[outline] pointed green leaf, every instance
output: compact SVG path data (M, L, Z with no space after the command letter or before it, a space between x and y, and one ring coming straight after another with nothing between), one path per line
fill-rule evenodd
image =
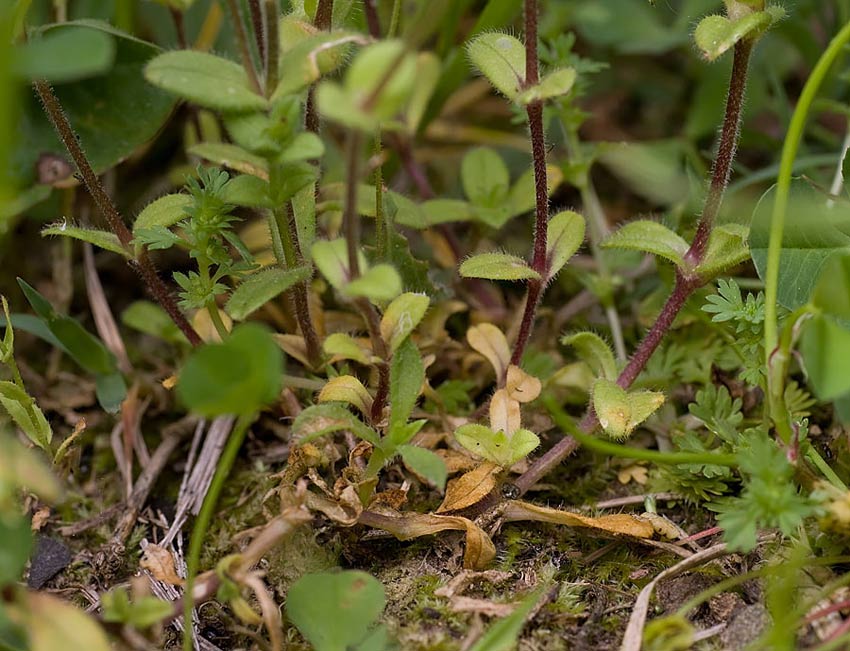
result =
M342 375L329 379L316 398L319 403L336 402L342 402L354 407L365 416L370 416L373 399L367 389L358 378L350 375Z
M390 406L391 410L389 424L390 437L394 430L406 424L418 399L420 391L425 380L425 370L419 350L410 338L406 338L399 347L393 356L390 367Z
M407 292L401 295L391 302L383 314L380 325L381 337L387 344L391 353L395 352L403 341L416 327L424 316L428 308L430 301L427 295Z
M226 203L237 206L242 206L254 208L272 208L276 207L271 198L271 190L268 182L260 177L250 174L241 174L232 178L227 184L224 189L222 198Z
M470 651L514 651L517 647L520 636L528 618L541 596L541 590L537 590L525 598L512 613L491 624L487 630L476 642Z
M245 150L238 146L226 143L199 143L189 148L189 153L221 166L246 174L256 176L264 180L268 180L268 166L266 161L262 158Z
M723 16L714 15L703 18L695 30L694 37L697 46L707 60L712 61L731 48L739 41L745 38L756 38L774 23L782 19L786 12L780 7L773 7L769 10L748 13L734 20Z
M477 205L493 207L503 204L508 194L510 181L509 174L507 167L499 155L493 149L486 147L479 147L469 151L463 158L461 169L461 179L465 194L472 203Z
M441 73L441 61L433 52L422 52L417 55L416 64L416 83L413 89L407 106L405 118L406 127L410 133L415 133L428 106L429 101L439 81Z
M526 55L523 43L510 35L493 32L480 35L472 39L467 45L467 54L471 62L490 82L497 90L512 100L516 99L525 82Z
M0 402L18 426L28 438L44 450L49 451L52 438L52 430L42 411L30 396L21 388L12 382L6 381L0 381Z
M89 243L102 249L116 253L128 259L131 257L129 252L122 246L118 238L114 233L98 229L81 227L68 224L63 222L42 229L41 234L43 236L51 235L68 237Z
M529 266L526 261L519 257L504 253L485 253L470 257L461 264L459 270L460 275L464 277L481 278L495 280L507 280L540 279L540 275Z
M527 169L516 181L510 190L508 201L508 208L509 218L534 210L536 201L535 196L535 182L533 169ZM555 192L563 181L564 174L560 167L553 165L546 165L548 191L550 196ZM497 224L490 224L497 228L501 227L504 222Z
M354 42L362 42L362 38L351 33L338 31L322 33L317 33L312 25L283 17L281 21L281 37L284 45L294 42L295 38L287 39L287 35L295 36L300 32L298 42L289 47L281 47L280 81L272 96L272 101L276 102L281 98L299 92L320 79L322 75L332 71L343 63Z
M639 391L627 392L613 381L605 379L599 379L594 383L593 392L593 406L601 426L610 437L617 440L622 440L628 437L632 431L660 407L664 401L664 395L658 392L648 391Z
M850 392L850 375L847 362L850 358L850 331L840 325L832 318L822 315L815 315L804 327L800 347L810 385L819 399L826 401L834 400Z
M204 107L219 111L242 112L267 109L269 101L253 91L247 76L242 66L229 60L207 53L194 50L177 50L162 54L151 60L145 68L145 78L152 84Z
M347 430L356 436L378 447L381 445L381 440L377 433L366 425L345 407L339 404L327 403L311 406L303 410L295 419L292 426L292 433L298 443L302 444L323 436L339 431Z
M337 290L342 290L348 282L349 274L347 243L342 237L334 240L322 240L315 242L311 250L313 260L319 270L328 282ZM360 269L367 268L366 260L362 253L358 251Z
M382 303L390 301L401 293L403 288L401 278L395 268L388 264L379 264L361 273L360 277L346 284L342 292L349 296L364 296L374 303Z
M540 442L538 436L526 429L519 429L510 436L503 431L495 432L489 428L478 424L469 424L459 427L454 434L456 439L463 447L479 456L503 467L508 468L526 456L538 446Z
M560 341L565 345L575 348L581 359L587 363L595 375L611 381L616 380L618 373L614 354L609 345L596 333L586 331L564 336Z
M563 211L551 218L547 227L547 259L548 279L553 278L563 267L575 253L583 242L585 233L585 219L579 214L572 211Z
M528 104L565 95L570 92L575 82L577 76L576 71L572 68L564 68L552 72L545 76L537 85L529 87L521 92L517 98L517 101L522 104Z
M274 268L264 269L243 279L233 292L225 307L229 316L235 320L239 321L243 320L258 309L297 283L305 281L310 277L311 271L307 265L290 269Z
M370 362L370 352L361 347L355 339L350 335L343 333L334 333L325 338L323 345L323 350L326 356L330 358L331 363L341 360L349 360L354 361L367 366Z
M401 445L397 449L406 464L415 472L425 478L436 486L440 490L444 490L447 477L447 468L445 463L441 457L430 450L411 445Z
M161 306L149 301L139 300L129 305L120 316L123 324L144 333L172 343L181 343L188 344L188 340Z
M713 228L703 260L694 271L702 277L707 279L715 277L725 271L750 259L750 254L748 244L749 229L745 226L738 224L730 223Z
M364 641L369 636L369 630L382 613L386 602L383 586L376 579L362 571L347 570L339 572L307 574L293 584L287 593L286 615L316 651L345 651Z
M602 248L616 248L647 252L666 259L673 263L680 268L684 266L684 256L690 246L681 236L659 223L647 220L637 220L624 225L605 240L602 244Z
M170 227L187 217L186 210L192 203L192 198L186 194L167 194L150 203L139 213L133 225L134 236L137 230L143 228L151 228L157 226Z

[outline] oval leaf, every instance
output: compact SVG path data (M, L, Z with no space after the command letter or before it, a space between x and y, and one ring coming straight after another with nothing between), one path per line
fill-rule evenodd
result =
M548 279L553 278L563 267L575 253L582 244L585 234L585 219L579 214L572 211L563 211L552 217L547 226L547 259Z
M526 261L519 257L504 253L485 253L468 258L460 265L459 272L463 277L480 278L495 280L507 280L540 279L540 275L529 266Z
M265 269L245 278L233 292L226 306L227 313L233 320L243 320L271 300L297 283L307 280L310 276L311 270L307 265L290 269L274 268Z
M510 35L498 33L488 33L476 37L467 44L467 55L472 63L490 82L496 89L510 99L516 99L525 82L526 53L523 43Z
M648 220L637 220L624 225L605 240L602 244L602 248L616 248L646 252L666 259L681 268L685 266L684 257L689 247L688 243L680 236L662 224Z

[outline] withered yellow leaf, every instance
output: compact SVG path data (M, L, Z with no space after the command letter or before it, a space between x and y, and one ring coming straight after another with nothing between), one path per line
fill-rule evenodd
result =
M488 323L484 323L470 327L467 332L467 340L471 347L485 357L495 369L497 379L503 377L509 365L511 354L505 335L495 325Z
M499 389L494 394L491 400L489 408L490 426L493 431L498 432L503 432L510 435L521 427L521 420L520 403L514 399L510 398L506 389Z
M509 397L521 403L525 403L533 401L540 395L542 385L539 379L527 373L522 369L515 365L509 365L507 371L506 384L505 388Z
M177 573L173 556L169 551L161 546L153 544L149 544L145 548L139 564L142 568L148 570L156 580L173 585L183 585L184 581Z
M367 417L371 412L373 400L367 389L356 377L349 375L343 375L329 379L318 395L318 402L344 402L353 406Z
M628 514L618 514L595 517L585 516L570 512L544 507L521 501L512 501L507 503L504 513L505 522L518 521L535 521L546 522L574 527L581 527L604 532L611 534L628 536L638 538L651 538L655 531L653 524L642 517Z
M496 476L501 469L496 463L485 462L458 478L450 481L447 485L445 499L435 513L443 513L461 510L477 503L489 494L496 485Z

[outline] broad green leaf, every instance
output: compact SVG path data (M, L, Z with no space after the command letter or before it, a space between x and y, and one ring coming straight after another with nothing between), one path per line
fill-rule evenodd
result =
M49 29L40 34L38 30L30 36L29 42L20 44L12 50L12 73L29 81L45 79L55 83L69 82L104 73L112 66L115 59L116 49L114 37L107 32L82 25L74 25L65 29Z
M62 649L84 649L88 651L111 651L112 646L106 634L99 624L82 610L52 595L42 592L20 590L14 601L4 605L9 619L27 631L29 639L28 651L58 651Z
M51 235L68 237L89 243L102 249L110 251L129 259L131 255L121 244L118 238L114 233L98 229L81 227L62 223L43 228L40 235L45 236Z
M354 407L365 416L370 417L373 399L364 385L356 377L349 375L343 375L329 379L320 392L317 399L319 403L336 402L346 403Z
M476 255L465 260L460 266L459 271L460 275L464 277L481 278L495 280L507 280L540 279L540 275L529 266L526 261L519 257L504 253L493 252Z
M745 38L751 39L756 38L774 23L782 19L786 13L781 7L775 6L768 10L749 13L734 20L723 16L715 15L705 17L701 20L694 33L694 40L706 59L712 61L731 48L739 41Z
M294 285L310 278L311 270L307 265L290 269L274 268L268 268L257 272L243 279L230 296L226 306L227 313L234 320L241 321L270 301Z
M32 542L31 521L14 509L4 509L4 513L0 513L0 539L3 543L0 547L0 584L10 586L19 581L29 558Z
M269 103L265 98L253 91L247 76L242 66L232 61L208 53L192 50L178 50L164 53L153 59L145 68L144 75L151 84L195 103L203 107L226 112L244 112L267 109Z
M627 392L613 381L606 379L599 379L594 383L593 392L593 406L601 426L610 437L616 440L622 440L628 437L636 427L644 421L662 405L665 399L662 393L650 391L637 391Z
M321 76L338 68L345 60L354 42L363 42L361 37L348 32L334 31L327 33L317 32L313 26L302 22L284 18L281 22L281 35L283 44L287 43L287 34L293 36L300 31L301 37L292 47L283 47L281 52L280 81L272 97L272 102L277 102L280 98L299 92L320 79Z
M107 412L114 413L118 412L127 394L127 386L123 376L118 370L111 373L97 374L95 378L96 395L99 403Z
M269 176L268 165L264 159L235 145L224 143L200 143L189 148L189 153L212 162L216 164L245 174L252 175L268 181Z
M833 256L827 261L815 287L812 299L813 304L826 313L845 320L850 320L850 251Z
M563 267L575 253L583 242L585 233L585 219L579 214L572 211L563 211L551 218L547 227L547 259L548 279L553 278Z
M491 207L495 207L504 203L508 194L510 181L509 174L507 167L496 151L487 147L480 147L471 150L464 156L461 168L461 178L465 195L473 204Z
M58 502L62 493L62 489L56 477L43 459L43 455L27 447L14 437L10 436L4 431L0 437L0 481L4 486L16 489L20 488L35 494L42 500L49 503Z
M829 208L826 198L803 180L792 182L780 257L778 283L778 300L781 305L792 310L804 305L809 301L818 279L827 261L834 255L850 253L850 209L845 202L839 201ZM775 188L770 188L756 206L750 230L749 243L752 257L759 275L764 279L767 263L767 253Z
M119 163L156 135L169 116L175 104L175 99L167 93L146 83L142 75L143 66L161 50L153 44L132 37L104 22L82 20L43 27L44 36L82 29L104 33L115 42L114 64L103 73L71 83L56 85L55 92L76 133L95 172L99 174ZM26 93L21 96L16 132L19 137L9 165L11 178L16 186L25 188L37 183L37 162L41 156L54 156L68 161L68 155L34 93Z
M804 327L800 347L809 381L817 398L826 401L834 400L850 392L850 375L847 362L850 358L850 331L837 323L833 318L823 315L815 315Z
M703 260L694 271L705 279L715 277L725 271L750 259L750 254L747 242L749 229L739 224L730 223L713 228Z
M350 274L349 270L347 246L345 239L339 238L331 241L323 240L315 242L311 250L313 260L319 270L328 282L337 290L341 290L347 285ZM367 267L365 256L358 250L359 264L361 270Z
M193 351L180 373L177 388L177 394L183 403L193 411L205 417L211 417L225 414L251 415L277 399L281 388L283 365L283 353L266 328L256 323L245 323L237 326L226 341L220 344L208 344Z
M332 363L342 360L349 360L354 361L367 366L370 362L370 356L371 352L361 347L355 339L350 335L343 333L334 333L326 337L323 343L323 351L330 358L328 363Z
M495 432L489 428L479 424L468 424L460 427L454 433L456 439L463 447L479 456L503 467L508 468L526 456L538 446L540 442L536 434L526 429L519 429L511 435L507 435L504 431Z
M429 225L435 225L452 222L463 222L472 220L475 216L475 212L470 203L465 201L454 199L432 199L422 203L421 208Z
M331 403L310 406L303 410L295 419L292 426L292 434L300 445L319 437L339 431L346 430L377 447L381 446L381 440L377 433L362 422L343 405Z
M167 194L155 200L149 204L138 214L133 225L134 235L138 229L160 226L167 228L176 224L187 217L186 210L193 202L192 198L187 194ZM229 188L229 182L226 187Z
M121 313L121 321L127 326L139 331L172 343L189 343L184 335L161 306L149 301L140 300L132 303Z
M577 76L576 71L572 68L564 68L552 72L546 75L537 85L529 87L521 92L516 100L521 104L528 104L565 95L570 92L575 82Z
M480 35L472 39L467 45L467 54L474 67L484 75L497 90L513 101L523 88L525 81L526 56L524 44L510 35L494 32Z
M49 450L52 437L52 430L43 413L31 396L13 382L7 381L0 381L0 402L13 420L29 439L44 450Z
M346 651L366 639L373 624L380 617L386 603L382 584L365 572L349 570L332 573L307 574L294 583L289 589L286 602L286 615L316 651Z
M520 635L531 612L541 597L541 591L538 590L525 598L511 614L490 625L486 632L481 636L471 648L470 651L514 651L517 647Z
M430 301L427 295L407 292L399 296L389 304L382 317L380 325L381 336L389 348L391 353L395 352L401 344L413 331L422 319L427 311Z
M290 163L317 159L324 155L325 149L323 141L315 134L307 132L303 132L296 135L280 156L278 160L282 163Z
M600 336L593 332L586 331L567 335L561 339L561 343L575 348L581 359L587 363L595 375L611 381L616 380L618 374L616 361L613 352L610 347Z
M646 252L666 259L681 268L685 265L684 256L689 247L688 243L680 236L668 228L657 222L646 220L638 220L627 223L612 234L602 243L602 248L616 248Z
M401 445L397 448L404 461L413 471L425 478L432 483L440 490L444 490L447 477L447 468L445 463L441 457L430 450L411 445Z
M249 174L241 174L232 178L225 187L222 198L227 203L232 205L267 209L276 207L270 196L270 187L268 182L257 176Z
M309 163L301 162L283 164L274 167L271 172L269 187L269 196L274 207L281 207L298 193L306 189L312 190L318 177L318 169Z
M362 272L360 276L346 284L342 292L349 296L364 296L374 303L382 303L394 300L403 290L401 278L395 268L388 264L379 264Z
M425 380L425 371L420 352L417 347L410 338L406 338L393 355L390 366L390 405L389 434L392 439L396 430L406 424L418 399L420 391Z

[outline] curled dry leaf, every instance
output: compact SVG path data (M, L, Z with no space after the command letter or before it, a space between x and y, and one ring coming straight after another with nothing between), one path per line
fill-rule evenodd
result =
M591 517L565 511L544 507L521 501L509 501L506 506L503 517L505 522L520 521L535 521L546 522L574 527L581 527L616 535L620 535L638 538L651 538L655 532L653 524L643 517L629 514L618 514L595 517Z
M496 477L501 470L500 466L491 462L484 462L472 470L448 483L444 500L436 512L438 514L465 509L477 503L486 497L496 487Z
M144 552L139 564L144 569L148 570L153 576L158 581L178 586L183 585L184 581L176 572L175 563L173 556L166 548L155 544L150 544L145 547Z
M334 500L316 493L308 491L305 498L306 506L312 511L318 511L337 523L347 527L356 524L363 508L354 485L349 485L341 491L338 499Z
M514 399L510 398L506 389L500 389L495 392L491 400L489 408L490 426L493 431L498 432L505 432L509 436L521 428L521 418L520 403Z
M677 540L684 537L683 533L675 524L665 517L656 513L646 512L641 515L641 518L647 521L652 525L655 532L661 536L670 540Z
M481 570L487 567L495 557L496 551L493 542L485 532L469 519L457 516L411 513L399 513L386 509L364 512L360 519L361 523L389 532L400 540L407 540L448 530L466 531L466 547L463 564L465 569Z
M467 340L472 348L488 359L495 371L497 379L503 377L510 363L511 353L505 336L497 327L489 323L483 323L476 326L470 327L467 333Z
M542 387L541 383L539 379L527 373L519 367L515 365L510 365L507 370L506 384L505 388L509 397L521 403L527 403L533 401L540 395Z
M455 450L447 449L439 449L435 451L437 455L441 457L446 466L449 475L470 470L476 467L478 462L467 454Z

